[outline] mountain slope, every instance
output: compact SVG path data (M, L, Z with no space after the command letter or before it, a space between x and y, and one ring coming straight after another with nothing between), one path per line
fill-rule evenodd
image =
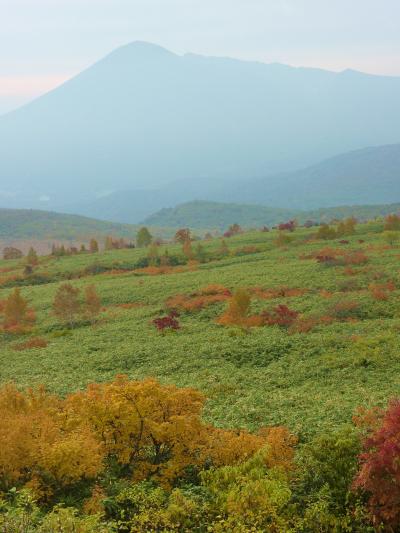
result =
M239 195L232 194L233 198L240 198L245 202L255 202L294 208L311 208L326 207L345 204L386 203L400 200L400 144L396 144L377 147L373 147L347 153L331 158L311 167L298 171L250 181L244 190L240 191Z
M340 73L190 55L177 56L159 47L143 43L134 43L117 50L64 85L24 107L0 118L0 187L3 206L36 207L46 202L47 209L61 208L77 200L88 203L107 192L140 189L155 189L173 181L185 180L187 190L205 179L245 179L298 168L338 153L367 146L397 142L400 138L400 78L372 76L351 71Z
M174 208L163 209L145 219L144 224L159 226L199 228L204 229L218 229L223 230L233 223L237 223L246 228L266 226L271 226L295 218L302 224L307 220L312 220L318 222L329 221L335 218L339 219L355 215L360 220L366 220L396 212L400 212L400 203L381 205L364 205L342 206L308 211L274 208L257 205L233 204L202 201L195 201L179 205Z

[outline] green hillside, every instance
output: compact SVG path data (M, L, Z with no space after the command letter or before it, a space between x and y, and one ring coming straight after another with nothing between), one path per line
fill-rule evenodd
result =
M290 209L284 209L255 205L211 202L205 201L195 201L178 205L174 208L165 208L146 218L144 223L157 226L225 229L233 223L237 223L246 228L251 228L275 225L295 217L301 224L308 220L313 220L319 222L325 222L337 218L339 219L354 216L361 220L366 220L400 211L400 204L347 206L343 206L319 209L310 211L305 211Z
M71 240L79 239L84 240L94 236L102 236L110 234L133 239L139 227L134 225L108 222L89 218L77 215L63 214L52 212L36 210L14 209L10 209L0 208L0 239L48 239ZM171 234L171 231L164 231L161 229L157 229L157 235L167 234Z

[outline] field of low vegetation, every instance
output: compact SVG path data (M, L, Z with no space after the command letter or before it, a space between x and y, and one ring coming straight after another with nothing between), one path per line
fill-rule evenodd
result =
M234 224L223 237L192 240L190 231L182 228L171 243L153 242L144 229L135 248L109 239L103 252L95 241L81 250L54 249L52 255L37 257L33 249L25 258L9 249L9 259L0 262L0 367L2 419L0 423L0 521L4 531L57 531L59 520L72 525L64 531L133 531L264 532L397 531L400 526L399 417L400 356L400 218L393 216L362 223L349 219L329 225L287 223L246 233ZM17 529L20 520L28 520L30 529Z

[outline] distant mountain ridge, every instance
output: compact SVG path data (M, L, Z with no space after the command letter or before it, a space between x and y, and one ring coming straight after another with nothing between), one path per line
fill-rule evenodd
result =
M24 107L0 118L0 205L63 210L64 206L90 205L109 192L161 189L178 182L183 183L191 199L204 197L194 193L203 187L204 195L209 181L231 183L275 175L309 165L335 154L369 146L400 142L400 78L367 75L353 71L335 72L192 55L178 56L157 46L144 43L132 43L115 51L65 84Z
M229 225L237 223L246 228L277 225L290 219L295 219L300 223L310 220L320 223L325 222L329 223L333 219L342 219L347 217L354 216L360 220L367 220L386 215L400 212L400 203L381 205L364 205L340 206L307 211L290 209L282 209L256 205L235 204L200 201L195 201L182 204L174 208L163 209L144 220L143 224L162 226L225 230Z

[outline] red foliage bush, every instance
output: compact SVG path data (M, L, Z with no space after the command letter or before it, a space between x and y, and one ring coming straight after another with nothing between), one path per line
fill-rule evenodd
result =
M167 330L176 331L180 329L180 325L177 319L179 315L176 311L172 311L166 316L157 318L152 321L153 324L159 332L163 333Z
M296 226L296 222L295 220L291 220L285 223L282 223L278 225L278 230L283 231L288 231L292 232L295 230Z
M261 315L263 319L265 324L270 325L277 325L281 327L291 327L299 315L298 311L291 310L285 305L279 305L271 311L264 311Z
M369 494L368 506L377 526L382 522L386 525L385 531L398 531L400 523L400 400L396 399L390 403L381 423L376 427L376 420L372 425L372 430L367 435L363 443L363 452L360 457L361 466L355 481L355 487L365 490Z

